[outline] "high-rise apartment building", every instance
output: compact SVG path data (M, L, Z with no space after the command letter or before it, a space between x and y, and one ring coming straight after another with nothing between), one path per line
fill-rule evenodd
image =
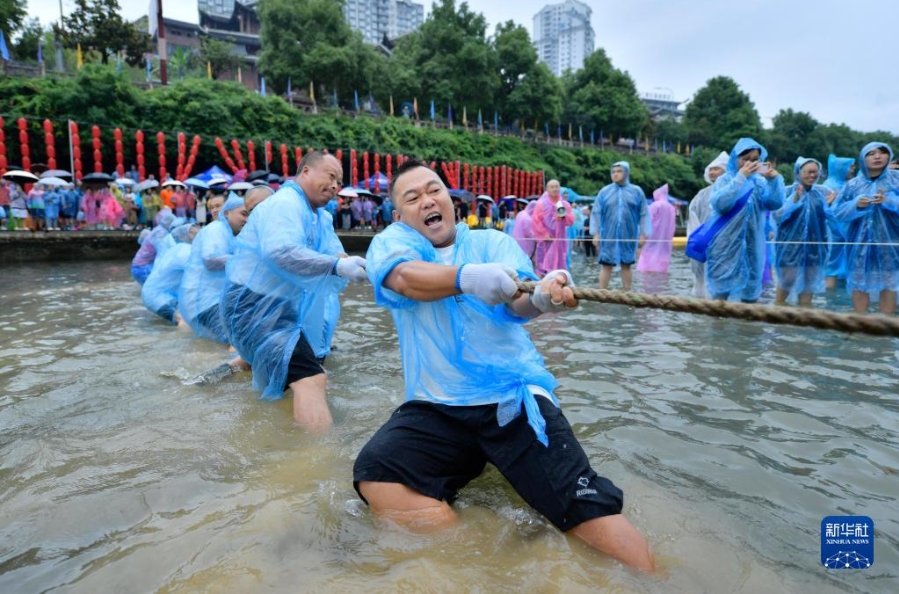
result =
M533 40L538 53L538 59L546 64L556 76L560 76L566 70L576 70L582 67L585 59L594 51L595 36L590 21L593 9L578 0L567 0L560 4L548 5L535 15L533 21Z
M235 0L198 0L198 11L219 16L226 16L230 17L234 10Z
M423 5L405 0L345 0L345 13L347 21L353 29L361 32L366 43L377 44L381 42L385 35L391 40L417 29L424 21L424 9Z

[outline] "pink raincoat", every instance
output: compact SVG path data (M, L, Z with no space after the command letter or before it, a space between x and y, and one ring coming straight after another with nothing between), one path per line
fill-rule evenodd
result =
M525 209L519 212L516 216L512 232L512 236L523 250L533 262L535 251L535 244L532 226L532 216L538 201L535 200L528 203Z
M535 267L537 274L541 277L550 270L567 269L568 240L567 230L574 222L574 216L571 205L560 196L554 203L547 193L544 193L537 201L532 220L533 235L537 240L537 246L535 256ZM559 205L564 205L567 214L561 218L557 216L557 209Z
M668 183L653 192L653 202L648 208L652 224L652 232L642 250L637 266L637 271L648 272L668 272L672 249L672 241L675 230L676 209L668 201Z

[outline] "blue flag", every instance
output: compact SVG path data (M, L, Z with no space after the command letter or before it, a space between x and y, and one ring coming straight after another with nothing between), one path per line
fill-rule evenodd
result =
M579 125L579 138L580 142L583 142L583 131L582 126Z
M448 103L447 120L450 122L454 121L453 120L451 104L450 106Z
M0 57L5 61L10 61L10 55L5 38L5 36L2 30L0 30Z
M359 101L358 92L357 90L354 90L354 103L355 109L358 113L360 110L360 105Z
M148 83L151 82L151 77L152 67L151 58L149 54L148 54L146 58L146 79Z
M498 114L495 110L494 115L494 130L497 131L498 131Z
M659 148L658 140L657 137L654 141L654 151L657 152L658 152Z
M430 118L433 122L435 119L435 109L434 102L435 101L431 100L430 105Z
M338 97L336 91L336 87L333 91L333 104L334 106L338 106Z
M43 64L44 60L43 61L42 44L42 38L39 38L38 43L37 56L37 60L39 64Z
M482 114L480 108L478 111L478 128L481 129L483 128Z
M562 130L560 122L557 126L557 134L558 138L562 139Z
M289 98L292 94L292 84L291 77L289 77L287 83L287 94Z
M264 75L262 78L261 76L260 90L260 94L262 97L266 97L266 85Z
M600 138L599 136L601 147L604 143L604 138L603 131L601 128L600 133Z
M591 128L590 135L590 140L591 144L595 144L595 133L594 129Z
M550 134L548 121L546 124L545 122L545 134L548 138Z

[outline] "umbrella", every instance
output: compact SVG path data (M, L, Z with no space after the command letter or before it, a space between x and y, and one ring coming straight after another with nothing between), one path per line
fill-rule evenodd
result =
M215 178L224 178L229 184L232 180L232 176L217 166L214 166L206 171L196 176L198 178L209 182L209 185L212 185L212 180Z
M280 184L284 182L284 178L281 176L275 173L269 173L267 177L267 182L270 183L276 183Z
M179 181L174 179L170 179L162 183L162 187L167 187L176 186L185 187L185 184Z
M208 189L208 184L204 181L196 177L187 178L183 183L188 186L204 189Z
M20 184L33 183L39 181L38 176L30 172L17 170L13 171L7 171L2 177Z
M117 185L124 186L131 186L135 185L135 181L129 178L119 178L114 180Z
M214 186L225 186L230 184L230 179L219 177L213 177L208 181L208 185L211 189Z
M527 205L530 202L525 198L516 198L515 201L521 204Z
M40 174L41 179L42 178L50 177L63 178L63 179L67 178L71 179L73 177L71 173L65 170L54 169L48 170Z
M114 181L114 177L108 174L101 172L93 172L95 173L90 173L82 177L81 181L89 183L108 183Z
M158 187L159 185L158 181L154 179L148 179L136 185L134 189L137 191L141 191L152 188Z
M475 196L470 192L466 190L462 189L449 189L448 192L452 198L458 198L466 202L470 202L474 200Z
M57 177L43 177L37 182L40 184L45 185L49 187L63 187L69 185L71 182L62 179Z
M478 195L477 198L478 200L487 201L494 204L494 200L490 197L486 195Z
M253 182L259 180L267 181L267 179L269 172L262 170L257 170L252 172L247 175L245 181L249 182Z
M239 191L252 189L255 186L251 183L242 181L243 182L236 182L229 185L227 189L233 191Z
M349 186L342 188L338 193L338 195L343 197L354 198L359 196L358 192L353 188Z

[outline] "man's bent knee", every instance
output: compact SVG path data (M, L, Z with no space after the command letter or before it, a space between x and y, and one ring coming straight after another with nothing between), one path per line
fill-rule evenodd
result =
M429 497L411 488L399 483L361 481L357 484L359 492L379 518L390 521L414 532L427 532L440 529L454 523L457 516L446 502Z

